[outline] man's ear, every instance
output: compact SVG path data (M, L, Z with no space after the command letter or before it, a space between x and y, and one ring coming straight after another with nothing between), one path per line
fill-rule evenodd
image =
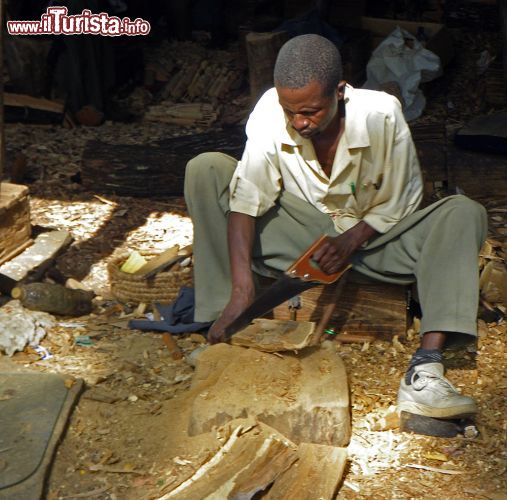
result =
M341 81L340 81L337 87L336 93L337 93L338 100L343 100L344 98L345 92L346 82L347 81L343 80Z

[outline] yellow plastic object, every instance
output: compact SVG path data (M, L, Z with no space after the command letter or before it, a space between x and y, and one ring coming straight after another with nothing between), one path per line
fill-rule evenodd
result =
M140 254L136 251L132 251L127 260L123 264L120 269L123 272L131 274L135 272L144 266L148 261Z

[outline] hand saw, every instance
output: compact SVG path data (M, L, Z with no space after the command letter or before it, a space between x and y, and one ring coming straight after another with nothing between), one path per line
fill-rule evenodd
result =
M253 319L260 317L269 312L276 306L306 290L321 284L330 284L338 280L352 265L348 265L343 269L333 274L327 274L322 271L312 259L313 254L321 247L323 243L327 240L328 236L324 235L314 242L289 268L274 284L260 294L248 308L225 329L225 337L227 341L233 334L241 330L250 324Z

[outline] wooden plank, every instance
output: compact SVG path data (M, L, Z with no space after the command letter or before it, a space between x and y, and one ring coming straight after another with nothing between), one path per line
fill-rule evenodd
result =
M4 95L4 106L25 107L62 114L64 113L64 103L62 103L42 98L34 97L28 95L5 92Z
M275 430L264 424L249 421L237 426L231 423L234 429L222 448L195 472L193 476L172 491L163 496L158 500L191 500L205 498L251 498L258 492L262 491L268 486L296 460L297 456L296 446Z
M332 342L319 347L307 348L298 354L288 353L277 355L225 344L211 345L199 355L191 388L193 399L188 431L191 436L210 431L216 426L221 426L236 418L248 416L269 425L297 444L304 442L337 446L346 446L350 438L350 416L348 384L344 365Z
M0 273L18 282L24 281L29 278L35 280L41 277L54 261L61 251L70 245L73 239L69 232L63 230L61 231L51 231L43 233L37 236L33 244L14 258L6 262L0 266Z
M132 274L149 278L162 271L169 268L176 263L192 254L192 245L189 245L180 249L179 244L166 250L157 256L151 259L142 267L137 271Z
M264 498L268 500L299 500L316 499L329 500L334 499L343 475L347 458L347 450L343 448L303 443L298 446L298 461L279 477Z

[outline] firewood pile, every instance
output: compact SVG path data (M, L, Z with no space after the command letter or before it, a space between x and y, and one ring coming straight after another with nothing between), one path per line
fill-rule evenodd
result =
M204 127L208 127L216 121L218 117L218 112L212 104L206 103L181 103L175 104L165 101L158 105L150 106L144 117L148 121L161 122L185 126L191 126L195 125Z
M229 103L238 96L245 81L246 69L245 58L241 58L238 47L233 46L230 50L210 51L196 42L168 42L148 54L145 78L145 84L163 87L158 93L159 102L148 107L144 116L147 121L168 123L176 125L207 127L219 119L224 110L224 104ZM242 108L241 101L237 102Z

